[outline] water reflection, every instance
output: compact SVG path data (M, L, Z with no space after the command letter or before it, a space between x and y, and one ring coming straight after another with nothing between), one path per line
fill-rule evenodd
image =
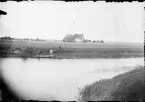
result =
M87 84L91 83L102 78L110 78L120 73L122 73L133 69L134 67L132 66L140 65L144 65L144 59L142 58L122 59L91 59L93 60L87 59L80 59L70 60L62 59L64 60L43 59L37 60L39 59L27 59L11 58L7 58L5 59L1 59L1 67L3 75L10 84L11 82L10 86L13 87L16 91L27 99L48 100L75 100L77 96L78 92L78 88L81 88Z

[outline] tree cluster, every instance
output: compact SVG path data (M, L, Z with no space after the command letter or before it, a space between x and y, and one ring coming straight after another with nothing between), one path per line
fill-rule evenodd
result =
M0 40L11 40L15 39L10 37L4 36L6 37L0 37Z

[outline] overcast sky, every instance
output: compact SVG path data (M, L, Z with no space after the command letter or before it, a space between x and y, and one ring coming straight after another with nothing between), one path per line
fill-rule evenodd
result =
M0 8L1 10L5 10L8 14L5 16L1 16L0 27L0 36L8 36L20 38L26 37L31 38L37 38L37 37L45 39L56 39L60 40L67 34L83 33L85 37L85 38L95 40L113 41L124 42L141 42L141 44L144 40L143 25L143 3L133 2L135 3L120 3L90 2L56 2L48 1L50 2L42 1L25 2L27 1L23 2L8 2L0 3Z

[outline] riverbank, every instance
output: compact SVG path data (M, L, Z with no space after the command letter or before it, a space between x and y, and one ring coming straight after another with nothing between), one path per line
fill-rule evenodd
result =
M138 101L145 100L145 70L144 66L137 66L136 69L133 70L126 73L122 74L116 76L111 79L104 79L91 84L86 86L82 89L80 91L80 98L77 100L81 102L90 101L126 101L124 100L131 101L135 100Z
M143 58L143 56L125 56L115 57L117 56L113 57L114 56L110 57L106 56L102 57L94 57L96 56L89 57L91 56L87 57L83 57L85 56L81 57L77 56L78 57L70 56L61 56L63 55L57 56L51 56L45 55L41 55L39 56L28 57L24 56L26 57L22 56L0 56L0 58L32 58L37 59L35 58L42 59L120 59L129 58L127 59L132 58Z
M45 58L60 59L105 59L103 58L108 59L112 59L127 58L140 58L144 57L144 53L142 52L120 52L122 51L114 52L107 52L104 51L100 52L92 52L94 53L90 52L84 53L85 52L80 53L74 52L66 52L54 53L54 55L45 54L33 55L32 56L28 55L24 54L26 55L16 54L11 55L7 54L4 55L0 54L1 59L2 58L7 58L5 57L12 58Z

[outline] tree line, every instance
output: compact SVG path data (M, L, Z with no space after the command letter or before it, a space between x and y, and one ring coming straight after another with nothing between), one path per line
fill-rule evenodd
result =
M18 38L14 38L7 36L3 36L5 37L0 37L0 40L21 40L19 41L23 40L28 41L28 40L39 41L46 41L43 39L35 38L37 39L25 38L22 39Z

